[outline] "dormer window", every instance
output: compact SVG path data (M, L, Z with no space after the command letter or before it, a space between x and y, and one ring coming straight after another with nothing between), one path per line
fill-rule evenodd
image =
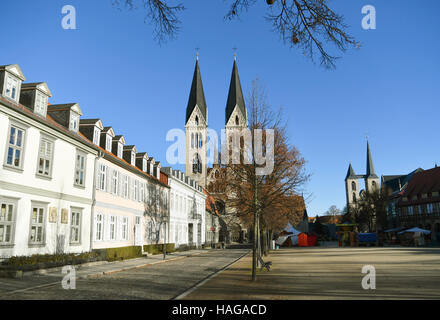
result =
M69 128L71 131L78 132L79 124L79 115L75 113L71 112L70 119L70 124Z
M131 165L133 165L134 167L135 163L135 152L132 152L131 155Z
M117 151L117 156L120 158L124 157L123 156L123 147L122 143L118 142Z
M99 145L100 143L100 133L101 133L99 129L100 128L95 127L94 130L93 138L93 142L95 145Z
M6 87L5 94L8 97L16 101L17 101L18 93L17 95L18 91L19 81L15 78L10 75L7 75Z
M105 146L106 151L107 151L111 152L111 148L112 140L111 136L108 133L106 136L106 148Z
M145 173L147 170L147 160L145 159L143 159L142 169Z
M48 99L47 96L39 92L36 93L35 112L41 115L46 115L46 111L48 103Z

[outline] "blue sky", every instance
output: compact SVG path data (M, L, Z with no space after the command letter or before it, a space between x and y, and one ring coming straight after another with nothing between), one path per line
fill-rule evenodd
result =
M119 11L112 7L111 1L60 0L42 1L17 0L0 3L2 37L0 64L20 64L28 82L46 81L53 94L50 103L79 102L85 117L100 117L106 126L113 126L117 134L123 134L128 144L136 144L139 151L145 151L166 165L166 133L170 128L184 128L185 113L195 60L195 48L200 47L200 65L208 107L210 127L219 130L224 127L224 112L233 60L233 47L238 47L238 65L244 93L249 92L252 80L258 77L265 84L270 104L275 108L283 106L288 123L291 142L299 149L307 161L307 171L313 175L306 187L309 196L308 215L322 214L332 203L341 208L345 205L344 179L350 160L357 174L364 173L366 165L366 136L368 132L377 175L406 173L418 167L431 168L440 158L438 131L440 83L439 43L440 26L436 13L440 12L440 3L435 0L425 0L416 2L393 0L333 0L331 6L344 15L350 31L363 45L360 50L349 50L338 63L336 71L327 71L305 58L299 50L286 47L264 19L266 4L262 0L238 21L228 22L223 19L228 5L222 0L184 0L187 10L181 14L182 26L178 39L160 46L152 39L152 28L143 22L144 14L140 11ZM375 5L377 12L377 30L361 29L361 8L368 4ZM61 10L64 5L74 5L77 11L77 30L61 29Z

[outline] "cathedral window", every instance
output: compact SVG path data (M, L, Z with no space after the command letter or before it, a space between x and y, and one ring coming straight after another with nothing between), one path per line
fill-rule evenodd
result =
M235 118L235 122L238 127L239 124L239 119L237 115Z
M191 136L191 147L194 148L194 133L192 133Z
M193 173L202 173L202 164L199 155L196 153L193 160Z
M356 202L356 193L353 193L353 202Z
M356 191L356 184L353 180L352 185L352 190L355 191Z
M202 134L200 134L199 139L199 148L202 148L202 141L203 137Z
M198 127L199 123L199 119L197 115L195 118L195 123Z

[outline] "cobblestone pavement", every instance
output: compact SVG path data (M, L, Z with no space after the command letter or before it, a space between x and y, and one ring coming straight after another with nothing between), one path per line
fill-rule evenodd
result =
M102 299L150 299L161 300L172 299L242 256L250 250L237 249L235 250L212 250L196 255L180 259L119 272L94 278L76 279L76 289L66 290L62 288L61 281L64 275L60 272L46 275L36 275L25 277L21 279L0 279L0 300L38 300L42 299L55 300Z
M273 262L271 270L258 273L257 282L252 282L249 267L251 260L251 254L245 257L217 276L209 280L195 290L184 297L184 299L233 300L264 299L296 299L440 299L440 248L414 248L394 247L350 248L330 248L314 247L312 248L284 248L272 252L265 260ZM374 266L376 273L376 290L364 290L361 283L364 276L361 269L366 265ZM234 286L234 290L229 289Z

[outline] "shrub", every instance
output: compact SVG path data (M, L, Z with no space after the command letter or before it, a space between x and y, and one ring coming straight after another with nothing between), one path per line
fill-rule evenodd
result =
M152 244L148 245L144 245L144 252L155 255L155 254L159 254L163 253L163 244ZM167 243L166 246L166 251L167 253L176 252L174 243Z
M99 249L94 251L101 256L103 260L111 261L115 261L133 258L140 257L142 256L142 253L141 246L129 246L125 247L111 248L103 249Z

